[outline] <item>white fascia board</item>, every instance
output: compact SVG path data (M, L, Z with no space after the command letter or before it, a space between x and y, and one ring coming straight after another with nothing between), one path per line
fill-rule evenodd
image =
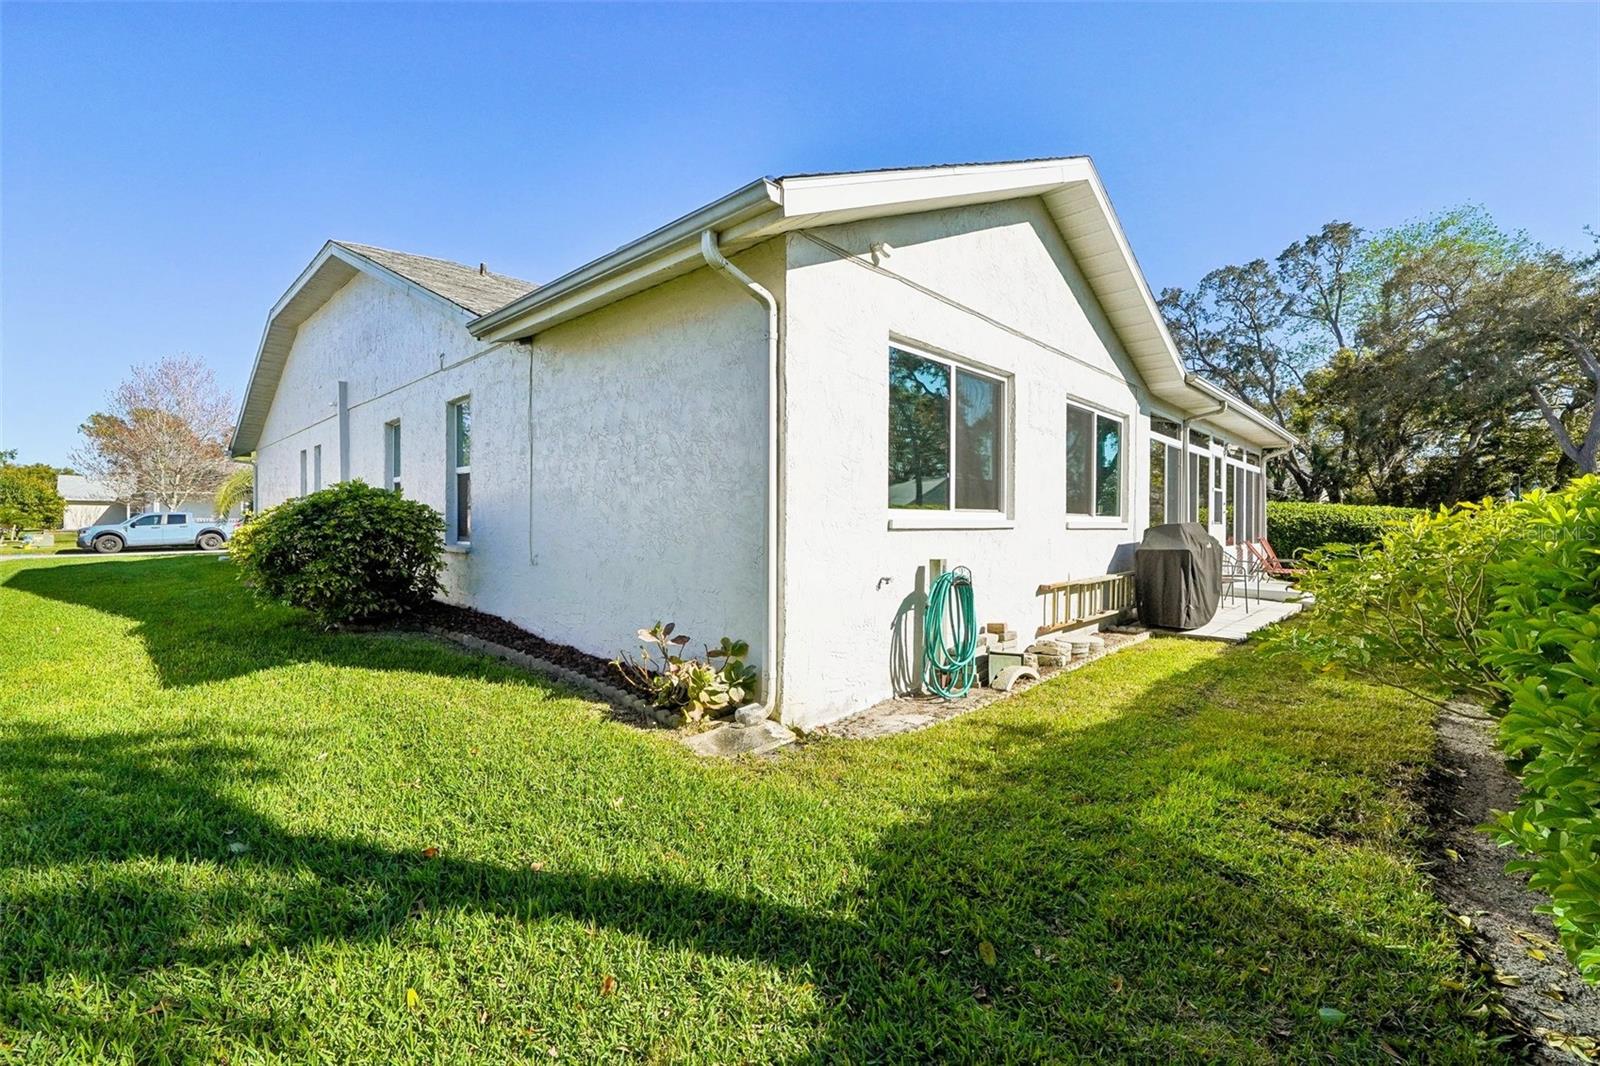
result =
M785 216L792 219L828 216L881 217L898 213L927 211L977 202L989 202L1040 195L1067 182L1082 178L1073 172L1088 161L1079 158L1027 163L946 167L787 178L783 180L783 204ZM820 217L815 224L829 224Z
M589 309L646 286L639 283L660 271L682 266L686 255L698 256L699 233L709 228L727 236L750 238L761 227L746 225L754 220L771 223L781 217L774 211L782 205L782 190L775 181L763 178L549 282L507 305L471 321L468 328L477 338L494 341L525 338L552 324L552 314L561 313L560 321L584 312L573 307ZM593 298L581 289L596 288Z

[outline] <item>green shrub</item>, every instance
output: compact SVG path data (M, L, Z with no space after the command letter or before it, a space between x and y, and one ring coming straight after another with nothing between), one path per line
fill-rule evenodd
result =
M1374 543L1335 544L1306 553L1310 566L1298 586L1316 599L1304 622L1276 633L1274 640L1313 661L1400 688L1436 702L1461 693L1488 702L1498 697L1498 675L1481 657L1494 596L1485 565L1513 549L1516 530L1511 508L1488 501L1433 513L1411 512L1405 520L1389 520Z
M306 608L328 625L388 618L428 603L440 588L443 522L439 513L427 505L353 480L286 502L264 512L239 529L230 542L230 554L240 566L242 577L260 597Z
M1394 522L1407 520L1421 513L1417 509L1400 507L1283 501L1268 501L1267 508L1267 536L1278 555L1286 561L1328 544L1371 544L1379 541L1385 530Z
M611 662L624 682L647 697L653 706L685 714L692 721L729 712L756 698L760 671L748 665L749 643L724 637L716 648L707 647L704 659L683 656L682 649L691 641L687 635L674 634L675 624L658 622L649 629L636 632L642 644L636 660L623 653Z
M1530 857L1511 866L1531 874L1531 884L1551 897L1550 909L1567 951L1590 980L1600 980L1600 478L1589 476L1558 492L1532 497L1514 508L1521 526L1519 551L1495 567L1496 601L1484 657L1497 671L1508 703L1498 729L1501 745L1521 770L1524 791L1518 807L1497 821L1498 837Z
M1325 665L1409 690L1437 702L1463 693L1484 702L1500 717L1499 742L1523 778L1519 805L1494 825L1499 838L1528 856L1511 863L1552 899L1549 908L1568 952L1588 979L1600 981L1600 479L1590 475L1558 491L1508 503L1484 501L1390 525L1375 545L1333 547L1310 553L1313 567L1302 586L1317 598L1302 623L1275 634L1272 641Z

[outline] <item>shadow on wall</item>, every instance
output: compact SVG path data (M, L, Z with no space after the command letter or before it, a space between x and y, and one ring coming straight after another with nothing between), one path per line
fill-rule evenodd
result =
M921 691L921 673L924 654L923 627L927 604L927 566L916 567L913 591L902 600L891 623L890 679L892 692L897 696L913 695Z
M1306 744L1311 722L1275 723L1270 713L1226 730L1196 725L1195 701L1282 703L1227 653L1128 696L1105 725L1075 727L1069 707L1056 716L984 715L961 723L962 742L933 757L913 736L878 742L910 759L944 758L942 778L904 798L884 792L883 831L862 861L869 875L830 900L804 908L755 885L738 896L697 887L693 870L675 878L533 871L521 866L388 849L353 836L291 830L237 799L281 772L247 739L212 740L198 719L185 733L113 732L88 737L31 725L0 726L0 867L30 874L0 878L1 1019L81 1041L83 1020L48 1008L47 981L59 987L64 975L115 982L160 968L231 965L268 955L291 967L295 951L330 942L389 942L420 913L483 912L520 932L558 915L626 932L663 947L770 963L819 988L818 1059L829 1061L1035 1061L1082 1055L1378 1060L1385 1037L1426 1060L1433 1023L1459 1016L1461 995L1435 987L1431 1004L1388 1002L1376 972L1397 983L1428 970L1409 950L1385 945L1380 923L1352 923L1332 898L1310 909L1291 903L1274 869L1306 877L1308 843L1284 832L1253 843L1245 866L1186 819L1221 816L1207 804L1244 801L1289 825L1303 818L1298 795L1279 796L1242 785L1263 762L1287 765L1332 787L1347 748ZM294 1038L292 1010L277 1033L258 1019L223 1015L219 1036L266 1048ZM1318 1005L1333 1002L1363 1024L1335 1031L1315 1018ZM711 822L745 818L744 805L701 809L714 838L733 839ZM137 1018L149 1039L181 1039L156 1019ZM93 876L39 877L37 873L93 862ZM1060 700L1059 687L1043 686L1017 702ZM987 941L999 955L987 964L976 946ZM752 787L748 803L770 802L768 791Z

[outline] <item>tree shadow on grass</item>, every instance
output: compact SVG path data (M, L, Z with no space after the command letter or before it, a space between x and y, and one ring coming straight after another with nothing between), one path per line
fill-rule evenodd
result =
M129 619L163 687L173 688L212 683L293 664L314 662L338 666L470 677L482 675L489 659L466 655L411 634L354 639L350 633L324 630L305 611L257 602L235 578L236 571L225 557L207 554L178 559L107 560L90 564L20 568L9 573L0 570L0 587ZM558 683L492 667L531 685L557 688Z
M0 1021L47 1035L72 1028L41 986L53 974L116 981L153 968L225 965L261 952L290 953L326 942L386 942L419 913L477 912L520 927L567 917L699 953L772 964L817 987L824 1014L814 1058L833 1061L1030 1061L1076 1057L1377 1060L1382 1040L1419 1059L1472 1058L1481 1051L1464 1025L1465 995L1438 987L1439 959L1386 941L1380 915L1351 916L1295 899L1272 878L1353 846L1298 834L1269 834L1254 857L1173 827L1173 810L1211 817L1206 799L1181 808L1180 798L1211 795L1250 808L1277 802L1247 784L1266 762L1331 779L1349 771L1339 745L1308 743L1306 729L1245 728L1225 742L1216 729L1191 729L1201 706L1253 697L1268 716L1284 704L1242 684L1238 653L1207 661L1127 698L1106 723L1073 728L1070 700L1057 718L992 711L942 728L971 731L971 742L947 758L933 798L906 809L872 845L866 879L816 908L707 889L687 879L550 871L381 847L356 837L293 831L229 795L274 775L252 744L154 732L77 736L33 725L0 727L0 989ZM890 740L908 761L929 756L916 736ZM1352 1021L1338 1028L1317 1020L1318 1006L1338 1006ZM256 920L248 942L228 934L241 909ZM1069 688L1047 684L1021 700L1062 700ZM1282 800L1285 821L1305 820L1293 795ZM200 889L179 875L194 867L209 875ZM267 1031L250 1038L267 1046L290 1035ZM214 874L229 865L244 884Z

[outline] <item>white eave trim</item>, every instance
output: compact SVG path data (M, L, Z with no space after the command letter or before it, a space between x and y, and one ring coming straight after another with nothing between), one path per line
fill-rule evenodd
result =
M474 336L491 343L524 338L702 266L697 235L708 230L718 233L720 247L732 253L784 232L878 217L1037 196L1045 202L1149 392L1186 413L1203 416L1225 403L1226 414L1266 446L1271 442L1295 443L1293 436L1247 404L1187 372L1091 159L1082 156L1016 162L759 179L467 324Z
M737 225L770 214L782 205L782 191L777 182L764 177L572 271L494 311L472 320L467 326L476 338L494 341L517 339L620 296L621 290L637 291L634 283L642 283L692 263L703 266L699 256L699 233L709 229L725 234L727 245L742 235L728 232ZM597 290L592 298L579 299L591 287Z

